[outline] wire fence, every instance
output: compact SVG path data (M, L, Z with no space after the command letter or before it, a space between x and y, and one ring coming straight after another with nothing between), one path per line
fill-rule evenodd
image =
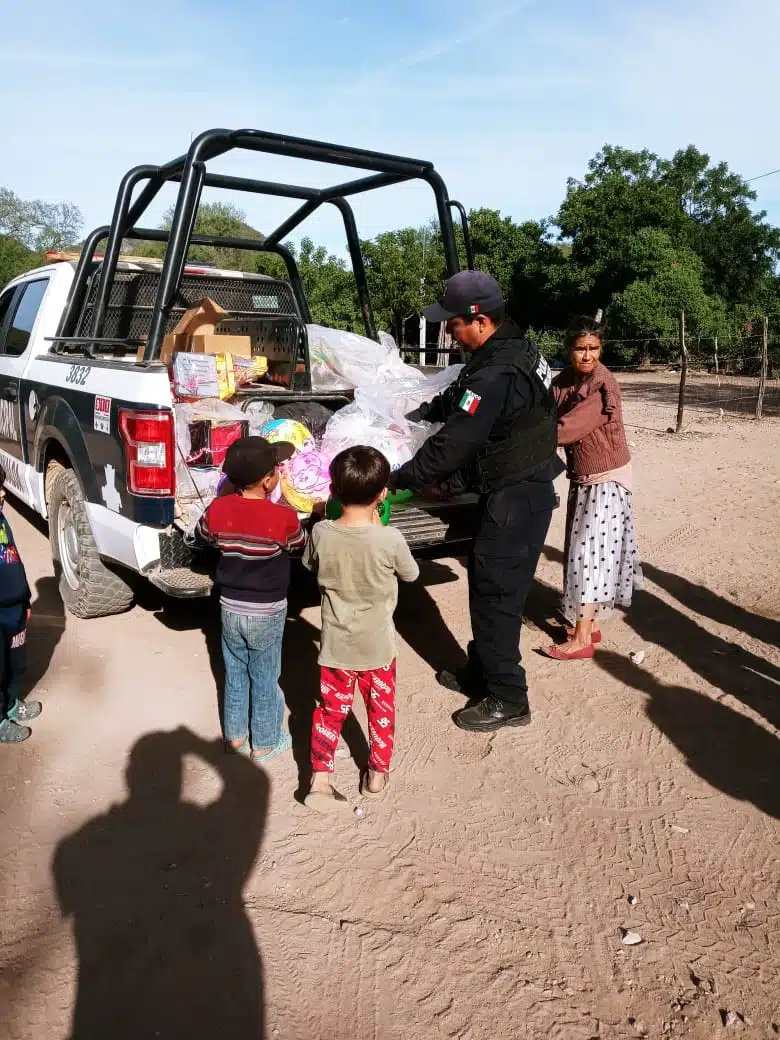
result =
M693 337L695 348L686 333L685 313L679 314L679 354L676 360L666 362L667 371L677 373L677 410L673 432L680 433L685 425L686 410L700 413L715 412L719 415L752 416L757 419L780 416L780 342L776 334L770 337L770 320L765 316L757 331L754 322L746 325L737 343L728 343L725 352L718 336L709 338ZM662 383L652 388L644 387L644 397L668 407L669 388Z
M669 413L668 419L676 433L682 431L687 415L699 419L707 415L711 417L780 418L780 327L774 328L768 319L746 326L738 337L685 335L685 315L680 314L679 346L650 337L605 339L603 358L609 369L618 376L626 402L640 404ZM441 367L461 360L460 351L440 326L438 343L428 343L426 351L413 350L411 345L403 345L404 354L410 362L426 367ZM546 331L539 334L529 333L538 343L554 369L565 367L566 357L563 331Z
M668 413L668 420L675 432L682 432L687 418L720 417L780 417L780 329L767 319L747 324L738 334L702 336L686 334L685 314L679 316L678 344L674 345L651 337L613 338L604 341L603 360L618 377L625 400ZM563 332L546 331L538 336L543 352L554 367L562 367L566 362Z
M780 417L780 358L776 365L768 364L766 372L762 374L763 355L752 353L733 355L726 359L717 358L711 353L688 353L685 365L681 358L672 361L647 359L640 365L608 365L619 377L625 398L641 397L645 403L679 410L679 416L671 416L682 427L689 412L759 418L766 417Z
M703 368L695 368L687 373L680 428L703 419L735 418L756 419L761 383L758 377L723 376L717 377ZM673 428L677 433L677 423L680 416L680 388L682 372L666 366L653 370L624 369L616 372L626 408L626 421L629 426L643 408L649 408L664 429ZM767 379L764 388L762 418L780 419L780 379Z

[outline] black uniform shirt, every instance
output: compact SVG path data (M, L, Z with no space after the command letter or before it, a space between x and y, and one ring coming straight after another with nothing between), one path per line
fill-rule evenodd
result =
M420 409L420 418L430 422L443 422L444 426L424 443L412 460L393 473L392 480L393 487L417 491L428 485L446 484L458 474L457 490L476 490L469 487L469 465L488 442L495 423L500 417L530 410L535 402L530 377L517 370L509 371L504 367L491 366L485 352L493 351L504 339L517 339L523 334L510 322L505 322L483 347L476 351L453 387ZM549 482L556 475L552 464L535 475L531 480ZM472 365L477 369L470 374Z

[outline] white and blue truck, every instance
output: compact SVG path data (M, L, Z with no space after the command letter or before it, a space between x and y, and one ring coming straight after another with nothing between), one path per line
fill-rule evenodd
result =
M282 241L321 205L334 205L342 215L366 336L378 339L350 196L417 178L433 188L448 276L460 269L452 212L461 218L467 261L472 267L465 209L449 198L443 181L430 162L251 130L209 130L194 139L187 153L167 164L136 166L121 181L111 224L95 229L76 256L58 255L52 263L17 278L0 291L0 461L7 473L7 489L48 522L52 555L66 608L80 618L100 617L127 609L133 600L132 572L143 576L173 597L208 596L212 586L209 564L185 545L177 502L174 400L167 366L160 360L163 341L187 309L208 296L228 314L221 332L250 333L254 352L267 356L275 377L266 386L240 391L233 402L248 410L254 401L317 402L333 411L349 401L349 393L312 391L307 334L311 318L296 262ZM266 238L225 238L192 233L203 187L245 191L298 200L299 206L290 217ZM393 520L414 550L442 556L469 541L474 528L474 502L456 500L448 503L413 503L394 511ZM361 171L345 182L319 188L210 173L209 162L235 149L286 156ZM191 244L273 252L286 262L287 279L215 269L187 261ZM166 182L180 183L170 232L140 227L139 222ZM168 241L164 261L146 260L120 253L126 240Z

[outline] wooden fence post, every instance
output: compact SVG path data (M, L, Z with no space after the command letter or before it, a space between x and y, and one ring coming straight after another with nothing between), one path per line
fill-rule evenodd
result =
M679 388L678 409L675 433L679 434L682 430L685 398L685 393L688 369L688 356L686 340L685 323L685 316L684 311L681 311L679 321L680 355L681 353L681 370Z
M757 403L756 408L756 418L761 420L762 414L764 397L768 373L768 317L765 316L763 320L762 352Z

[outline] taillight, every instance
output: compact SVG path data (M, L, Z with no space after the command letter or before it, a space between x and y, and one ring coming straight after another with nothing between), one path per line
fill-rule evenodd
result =
M147 496L169 496L175 493L175 432L173 415L169 412L150 413L127 410L120 410L119 419L120 432L126 448L127 468L127 485L132 494Z

